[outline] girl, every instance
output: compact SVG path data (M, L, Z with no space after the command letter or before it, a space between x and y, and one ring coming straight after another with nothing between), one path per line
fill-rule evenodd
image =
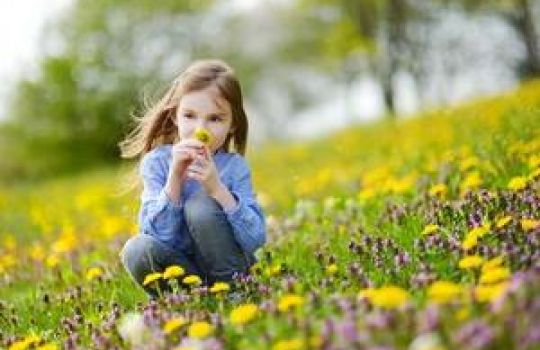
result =
M243 156L246 148L248 124L242 101L241 87L232 69L220 60L201 60L193 63L177 78L163 97L140 119L137 128L120 144L123 158L140 157L139 173L143 183L139 216L140 233L130 238L125 244L120 254L123 265L134 280L152 297L156 297L156 290L143 285L144 277L153 272L160 272L170 265L181 265L187 274L198 274L207 286L217 281L230 281L235 272L244 272L255 262L254 251L265 243L266 238L264 213L255 198L252 188L250 170ZM234 145L235 153L230 152L231 141ZM167 287L163 281L161 288Z

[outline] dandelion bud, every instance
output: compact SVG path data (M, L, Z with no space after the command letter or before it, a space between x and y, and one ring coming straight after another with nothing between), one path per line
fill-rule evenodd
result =
M209 131L203 128L197 127L199 128L196 128L194 135L196 139L202 142L207 145L211 142L212 137Z

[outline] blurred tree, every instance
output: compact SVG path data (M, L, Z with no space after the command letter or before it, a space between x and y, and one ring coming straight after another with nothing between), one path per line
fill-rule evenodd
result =
M169 0L156 2L149 0L78 0L60 23L54 26L46 38L51 46L62 47L61 51L48 56L41 61L37 79L20 81L16 87L11 103L9 119L1 128L0 143L9 150L11 157L2 160L0 164L4 176L13 179L14 175L35 177L55 174L59 172L79 169L100 163L118 160L119 153L117 144L129 128L130 116L140 104L141 87L152 85L159 86L165 81L172 79L171 71L178 70L189 60L199 54L197 33L193 24L200 20L201 12L213 4L212 0L183 1Z
M411 70L415 60L410 56L418 51L413 47L417 44L410 31L411 23L428 18L415 1L408 0L299 0L300 10L313 13L321 18L328 30L324 35L320 35L322 31L317 31L320 39L319 49L326 59L339 65L347 85L351 83L362 66L358 59L367 59L368 70L381 82L385 104L390 117L395 115L395 97L393 83L396 74L400 69Z
M535 19L533 8L533 2L530 0L460 0L459 2L465 10L475 13L480 12L487 12L505 19L519 34L526 49L526 58L519 73L523 77L536 77L540 76L540 53L538 33L538 19ZM457 1L443 0L447 4L455 5Z

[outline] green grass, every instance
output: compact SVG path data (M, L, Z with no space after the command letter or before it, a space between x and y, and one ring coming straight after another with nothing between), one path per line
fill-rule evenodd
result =
M540 88L538 83L531 83L512 94L476 102L450 110L436 111L408 120L353 127L320 140L292 145L274 145L250 154L255 188L264 201L264 209L269 219L268 244L256 253L260 261L251 281L232 286L244 291L244 302L255 302L261 309L258 319L240 328L229 323L228 314L235 304L196 292L180 294L188 300L179 304L160 302L156 307L156 330L174 315L181 314L189 320L213 320L217 328L213 335L227 348L279 348L279 341L298 339L307 344L305 348L317 348L315 335L336 346L351 347L340 335L326 337L323 330L329 323L341 323L352 317L357 331L369 336L362 346L387 345L405 349L419 334L429 300L427 289L432 280L419 287L412 282L426 267L436 280L454 281L470 295L478 284L479 272L460 270L457 263L464 255L476 253L489 258L504 253L511 272L531 273L537 249L528 237L538 237L538 230L528 234L519 224L522 218L540 218L528 198L539 197L539 179L529 178L527 190L511 191L506 188L513 176L529 176L534 171L529 164L533 156L540 154ZM115 195L122 185L124 168L100 169L78 177L68 177L42 183L22 185L0 191L1 254L15 261L0 260L1 287L0 325L3 347L30 334L37 334L47 342L62 345L69 333L62 324L82 316L82 321L74 325L81 347L98 347L96 333L121 348L129 347L118 335L119 316L150 307L143 292L132 282L121 266L118 253L133 227L138 207L138 192ZM468 322L485 321L495 334L485 348L516 347L511 334L504 331L504 324L513 318L522 303L530 303L540 288L537 282L524 285L507 300L503 312L492 312L489 304L460 297L453 304L440 306L440 323L433 331L447 348L468 347L466 343L457 341L455 335ZM477 248L470 252L450 248L452 240L462 241L471 227L469 220L475 212L492 223L503 214L515 217L509 225L481 238ZM360 299L358 293L368 287L379 287L389 285L400 286L410 294L409 308L385 310ZM275 310L280 298L287 293L295 293L304 297L304 305L293 311L283 312ZM523 337L537 320L534 310L519 310L521 319L514 333ZM479 171L482 184L466 196L460 194L463 179L473 171ZM168 347L178 344L180 338L188 339L183 328L173 336L155 335ZM430 187L439 183L448 185L448 194L444 198L428 195ZM102 279L86 280L86 270L96 265L105 271ZM429 222L441 226L434 238L422 237L420 233ZM389 317L394 321L379 327L369 323L376 317ZM415 177L411 184L396 190L396 184L407 175ZM411 258L409 263L397 265L394 257L406 253ZM51 254L59 258L58 267L46 266ZM511 243L521 251L506 254L504 246ZM329 275L326 270L334 261L338 272ZM40 259L30 257L38 246L42 250ZM476 159L472 168L463 169L472 156ZM59 242L69 245L65 252L58 252ZM354 312L341 310L346 303L354 306ZM372 197L362 198L366 190L374 191ZM465 308L468 314L461 319L456 318ZM76 243L70 246L70 231ZM350 271L361 268L359 275Z

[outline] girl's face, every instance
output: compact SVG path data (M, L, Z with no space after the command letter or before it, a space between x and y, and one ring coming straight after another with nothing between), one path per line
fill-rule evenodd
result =
M182 96L176 114L176 123L180 139L194 138L195 130L199 127L205 128L212 136L208 146L212 154L221 147L222 147L229 133L232 132L232 114L230 105L220 94L218 90L214 85L202 90L190 92Z

